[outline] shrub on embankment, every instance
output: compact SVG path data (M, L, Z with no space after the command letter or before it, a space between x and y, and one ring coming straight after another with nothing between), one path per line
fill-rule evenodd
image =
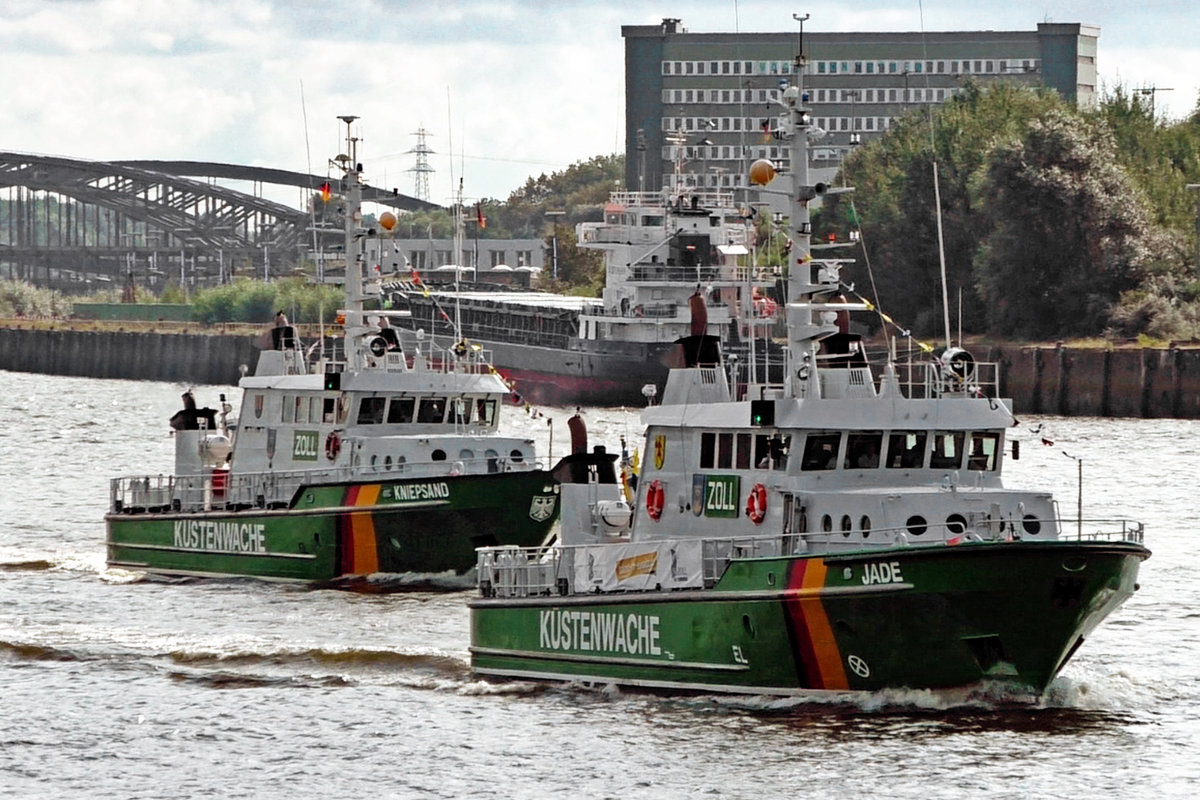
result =
M261 322L271 320L277 310L283 310L292 323L306 323L331 322L343 300L343 289L338 285L312 285L299 278L287 278L268 283L242 278L232 283L197 291L190 299L193 310L192 319L204 323L231 322Z
M64 316L70 313L71 301L61 294L53 290L36 287L25 282L12 280L2 280L0 284L0 317L36 317L47 316L51 317Z
M188 320L210 325L229 322L254 324L272 322L276 311L283 310L291 322L297 324L331 322L343 301L343 289L338 285L312 285L299 278L285 278L268 283L242 278L228 284L196 290L186 297L181 291L164 291L161 300L186 304ZM12 293L17 296L45 294L55 297L58 304L51 310L22 310L17 307L17 313L7 313L0 298L0 317L41 315L64 316L72 314L72 302L59 295L18 282L8 282L14 285ZM111 292L84 298L73 298L80 304L113 303L104 315L106 319L121 319L120 307L127 304L116 303ZM146 292L126 316L130 320L147 319L145 314L137 313L138 307L159 303L160 299ZM175 313L169 319L183 319ZM36 308L48 307L45 302Z

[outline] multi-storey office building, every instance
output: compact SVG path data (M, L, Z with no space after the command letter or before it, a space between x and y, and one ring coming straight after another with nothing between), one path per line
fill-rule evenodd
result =
M626 55L626 186L646 191L683 186L733 188L746 185L746 165L758 158L769 158L787 167L786 147L770 135L780 110L774 103L792 78L801 39L799 33L687 33L676 19L666 19L658 26L622 26ZM804 85L809 95L815 123L828 134L813 147L813 167L835 168L848 149L887 130L894 120L914 108L944 102L968 79L987 81L1002 79L1045 84L1081 106L1094 103L1096 91L1096 57L1099 28L1087 25L1042 23L1033 31L803 33Z

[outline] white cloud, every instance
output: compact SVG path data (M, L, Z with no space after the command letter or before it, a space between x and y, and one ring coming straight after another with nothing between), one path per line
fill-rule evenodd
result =
M0 66L7 78L0 107L1 148L79 157L213 160L318 172L341 147L340 113L360 115L365 168L376 183L412 192L413 134L421 125L432 133L432 200L445 201L465 163L467 195L503 197L531 176L624 147L624 47L620 25L657 23L665 16L679 16L691 32L797 30L789 9L764 0L694 0L683 6L655 8L630 0L604 4L574 0L454 0L425 4L370 0L66 0L56 2L9 0L0 19ZM1053 11L1056 20L1101 24L1100 70L1106 81L1175 88L1156 97L1159 112L1179 117L1194 108L1200 64L1178 9L1152 0L1129 10L1122 4L1062 0ZM1031 29L1048 16L1044 4L1017 0L994 12L968 3L925 2L925 30ZM879 0L845 4L814 0L805 30L920 30L922 21L915 10Z

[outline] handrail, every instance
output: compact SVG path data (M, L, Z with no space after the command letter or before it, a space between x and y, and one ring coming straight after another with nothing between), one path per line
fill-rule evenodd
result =
M442 478L465 474L476 475L548 469L549 465L545 459L536 458L517 461L505 456L439 461L394 463L390 468L383 465L321 468L317 469L244 473L216 471L198 475L164 475L126 476L110 479L110 511L118 513L163 512L186 512L278 508L288 505L300 487L325 484Z
M477 577L480 594L484 597L527 597L549 595L585 594L594 591L594 586L575 586L575 557L588 558L588 549L612 545L568 545L524 548L513 546L478 548L477 553ZM1144 523L1125 519L1094 519L1078 524L1076 520L1056 519L1043 522L1053 524L1060 535L1053 538L1022 537L1009 526L1003 527L994 524L985 531L954 524L928 526L924 533L910 536L911 531L902 528L874 530L870 533L890 535L892 548L969 546L973 543L1024 541L1056 542L1103 541L1144 544ZM706 589L714 586L733 560L788 557L816 554L846 554L862 550L866 543L856 531L847 536L842 531L817 533L806 532L740 537L721 537L678 540L700 542L702 583ZM638 543L650 548L673 543L665 540L654 540ZM1112 526L1108 529L1094 528L1082 534L1083 526ZM672 591L659 585L656 591ZM872 543L871 549L878 552L879 546Z

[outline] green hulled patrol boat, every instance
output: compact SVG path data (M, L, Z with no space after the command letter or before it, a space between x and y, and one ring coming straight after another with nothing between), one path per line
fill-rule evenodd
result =
M174 416L175 474L114 478L106 521L108 565L173 575L237 576L310 582L355 582L377 573L468 573L475 565L475 548L486 545L533 545L543 542L558 515L558 488L549 471L539 465L533 441L499 434L500 407L510 391L479 348L463 340L443 350L419 339L401 344L388 325L388 311L364 311L363 239L373 234L362 226L361 203L363 178L351 129L354 117L345 117L348 153L336 161L344 170L346 285L343 352L313 362L283 318L266 338L255 372L241 379L242 403L236 422L223 394L218 409L198 408L190 392L184 395L184 409Z
M892 688L966 688L997 683L1021 696L1040 695L1097 625L1135 591L1139 564L1148 557L1141 524L1127 521L1062 520L1050 493L1007 489L1002 480L1007 431L1014 423L1010 401L997 398L998 370L951 346L923 361L899 362L891 352L877 370L848 324L848 313L874 310L868 302L845 302L839 259L813 258L808 202L827 189L808 178L808 139L815 136L807 96L799 85L785 89L776 136L790 141L790 172L776 182L791 199L792 260L788 278L788 370L783 385L752 385L733 393L711 339L698 332L687 368L672 370L660 404L645 410L646 446L630 528L618 531L599 524L620 493L615 481L595 469L563 485L562 539L553 549L485 548L478 555L479 596L470 602L472 670L483 676L607 683L662 690L783 695ZM764 184L774 178L772 164L756 162L750 179ZM796 60L797 84L806 62Z

